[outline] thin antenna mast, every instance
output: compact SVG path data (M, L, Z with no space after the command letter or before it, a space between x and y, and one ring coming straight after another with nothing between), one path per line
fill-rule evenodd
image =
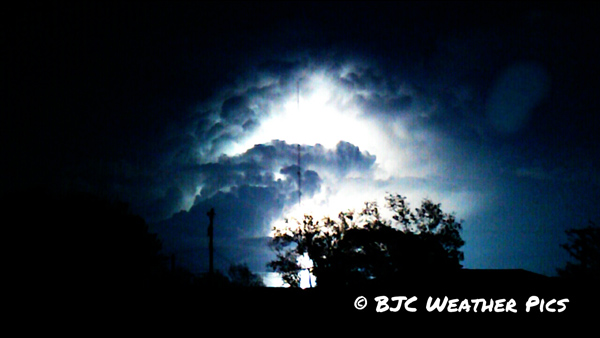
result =
M298 169L297 173L298 177L298 196L299 206L301 209L301 200L302 196L301 187L301 146L299 143L297 146L297 152L298 150L297 157L297 165ZM299 97L299 85L300 79L298 79L297 82L297 112L300 116ZM306 268L308 275L308 277L309 287L312 288L311 274L311 270L308 268Z
M301 146L299 143L297 147L298 155L298 164L297 162L298 168L297 174L298 176L298 196L299 206L301 206L301 198L302 194L301 191ZM299 85L300 79L298 79L297 82L297 113L300 114L299 101Z

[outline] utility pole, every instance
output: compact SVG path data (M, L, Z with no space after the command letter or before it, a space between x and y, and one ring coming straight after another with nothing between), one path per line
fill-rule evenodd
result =
M211 208L207 215L209 218L208 237L209 235L209 276L212 278L214 272L213 267L213 254L214 250L213 245L213 222L215 214L214 208Z

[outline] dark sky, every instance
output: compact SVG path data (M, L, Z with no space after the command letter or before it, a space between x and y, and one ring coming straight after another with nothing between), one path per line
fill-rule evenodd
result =
M166 251L176 253L180 263L195 272L206 271L206 211L215 206L217 268L224 269L231 263L246 262L256 272L263 272L270 253L264 242L274 221L301 212L333 215L369 200L382 200L387 192L406 195L414 208L427 196L464 221L465 268L521 268L551 276L568 258L559 245L566 241L564 230L597 221L600 189L597 123L600 45L596 6L584 3L372 2L252 2L94 2L76 3L32 2L12 7L3 13L5 50L2 76L5 80L2 117L3 193L33 187L59 191L82 190L127 201L162 238ZM302 210L297 210L297 144L301 144ZM33 213L40 202L33 196L26 202Z

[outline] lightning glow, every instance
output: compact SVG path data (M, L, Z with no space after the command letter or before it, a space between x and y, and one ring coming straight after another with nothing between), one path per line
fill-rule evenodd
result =
M262 144L275 140L283 140L290 144L320 144L327 148L334 148L339 141L346 141L366 149L376 146L373 125L361 117L360 111L346 102L350 95L344 89L337 87L324 75L316 75L302 81L299 99L292 92L279 111L270 112L270 116L261 122L260 127L252 135L241 142L234 144L231 150L231 155L241 153L257 144Z

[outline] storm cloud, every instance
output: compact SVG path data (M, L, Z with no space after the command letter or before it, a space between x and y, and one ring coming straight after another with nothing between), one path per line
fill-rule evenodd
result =
M3 190L43 186L50 190L85 191L129 202L132 210L147 219L164 240L165 247L195 272L205 272L207 210L215 207L217 252L232 262L253 256L252 268L262 272L269 253L263 242L273 221L295 211L335 213L358 206L364 201L383 197L386 192L405 194L413 205L429 197L464 221L465 267L526 267L532 271L553 274L553 265L565 260L556 244L564 240L563 231L597 216L599 158L596 125L599 47L596 22L586 6L526 4L402 3L356 3L306 2L290 8L288 3L209 3L133 5L97 4L29 5L9 19L6 81L10 84L6 100L7 113L2 115ZM539 257L525 252L532 246L541 247ZM21 202L34 208L35 200Z
M217 161L198 165L194 168L198 173L196 184L200 187L193 203L189 210L181 210L165 220L153 224L152 229L164 239L167 250L180 253L206 251L206 230L208 226L207 210L214 208L217 215L216 222L217 250L239 246L233 244L251 238L259 238L268 236L274 220L281 220L287 216L285 211L299 203L299 188L303 198L310 199L321 190L322 179L318 172L322 172L342 178L351 171L366 173L373 170L375 157L348 143L340 142L335 149L326 149L321 146L301 146L301 168L297 163L298 145L292 145L282 141L274 141L267 144L256 145L242 154L233 156L221 155ZM251 263L254 268L263 269L257 262L264 263L270 252L264 247L259 256ZM189 268L202 270L203 265L189 265ZM221 251L221 255L228 255L230 252ZM189 256L186 264L191 264Z

